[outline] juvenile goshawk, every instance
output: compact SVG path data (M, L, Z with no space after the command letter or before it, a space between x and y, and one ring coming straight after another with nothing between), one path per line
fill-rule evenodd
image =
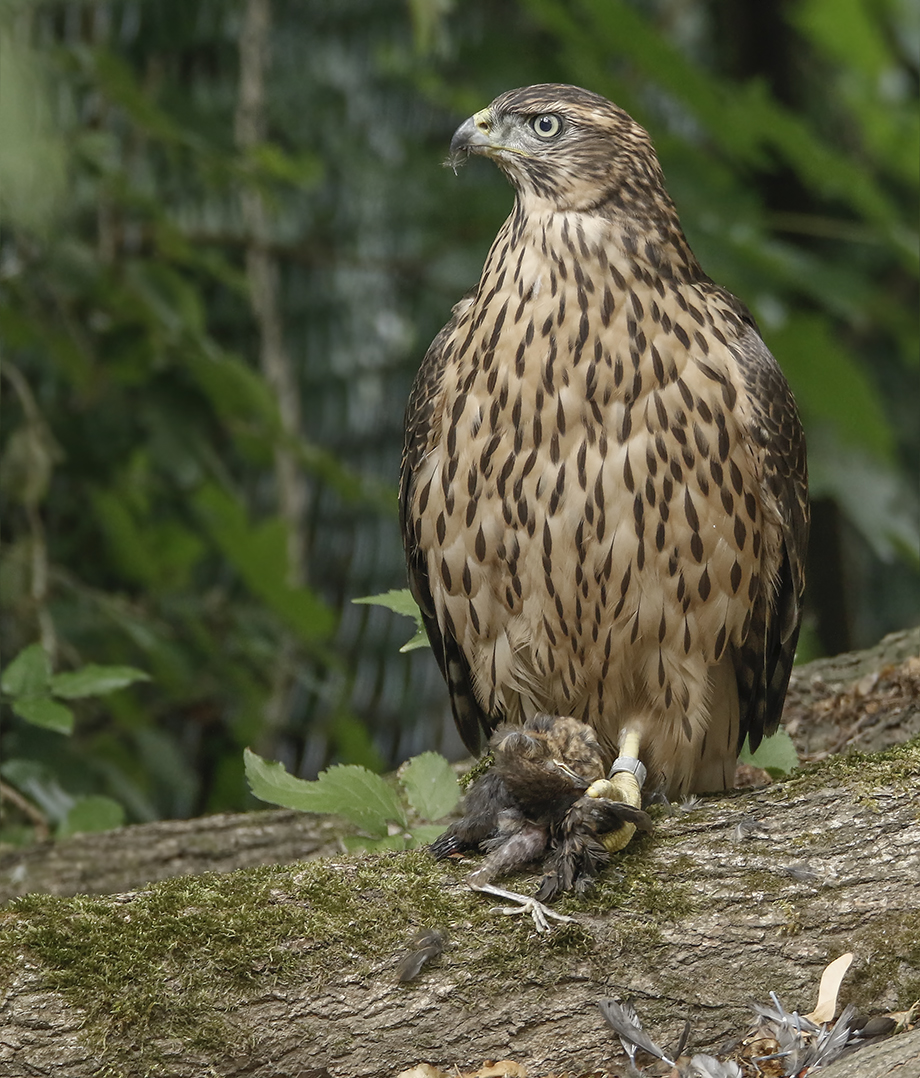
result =
M779 722L800 624L808 518L805 442L791 390L744 304L707 278L687 244L647 132L622 110L598 95L566 85L539 85L507 92L460 126L450 143L454 162L471 153L493 158L515 188L515 207L491 245L477 289L459 303L423 360L409 400L400 492L401 520L411 586L449 690L457 728L471 752L502 722L520 723L540 713L575 717L593 727L614 781L592 792L638 806L642 782L670 797L731 787L743 739L755 747Z

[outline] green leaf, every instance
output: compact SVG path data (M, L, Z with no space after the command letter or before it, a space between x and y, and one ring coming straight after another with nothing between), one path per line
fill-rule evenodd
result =
M343 836L341 840L347 852L371 852L389 850L403 851L413 846L411 839L407 837L405 833L392 834L381 837L373 838L366 836Z
M91 489L90 495L98 524L104 532L110 548L110 552L119 569L154 592L185 590L190 587L189 578L194 567L204 554L205 544L199 536L179 521L158 519L145 504L131 504L131 497L142 485L129 469L112 489Z
M885 462L894 458L894 436L885 413L885 405L877 388L867 371L836 336L829 319L818 314L797 314L788 319L784 325L765 336L772 353L781 359L802 412L804 425L809 432L818 423L828 423L838 433L842 443L862 448Z
M430 845L433 842L445 832L445 824L421 824L411 828L410 833L412 840L411 848Z
M124 809L119 803L107 797L96 795L81 798L70 809L57 831L57 838L63 838L77 833L106 831L121 827L124 822Z
M373 836L381 838L387 834L387 823L395 823L404 829L407 825L405 813L394 790L379 776L358 765L336 765L321 773L315 782L300 779L287 772L280 763L270 763L248 749L244 753L246 774L253 794L261 800L302 811L340 815Z
M336 765L319 774L316 785L321 788L324 797L337 806L330 810L344 816L357 826L373 835L382 835L386 833L388 823L394 823L405 829L407 825L405 814L396 792L383 778L358 765Z
M238 356L217 349L209 342L200 349L191 349L186 358L188 371L208 397L218 413L228 425L241 422L247 424L256 423L260 429L266 428L271 431L280 430L277 408L267 385L257 372L247 367Z
M784 729L780 729L776 734L763 740L755 753L750 752L747 740L739 756L739 762L747 763L765 770L774 778L781 778L799 767L797 752L790 736Z
M284 807L297 809L303 811L332 811L325 808L314 808L315 800L310 800L316 784L291 775L280 762L269 762L246 747L244 751L244 765L247 778L252 794L261 800Z
M185 134L169 115L155 104L151 93L142 87L130 65L119 55L104 49L98 48L88 55L94 65L99 84L106 97L121 107L140 128L152 137L169 142L180 142Z
M400 653L407 653L413 650L430 646L430 642L426 632L422 628L408 641L399 648Z
M11 661L4 671L0 683L3 692L11 696L32 696L41 694L47 691L51 675L51 666L49 658L41 644L36 643L26 647Z
M352 599L352 603L367 605L379 605L402 615L412 617L421 624L421 616L417 605L408 588L402 589L392 589L385 593Z
M293 586L288 582L287 529L284 521L277 516L258 524L250 524L244 506L231 495L212 483L203 486L195 497L196 504L213 538L253 593L261 598L308 644L316 644L328 637L335 625L335 617L327 605L307 587Z
M352 599L354 604L375 605L381 606L398 614L414 618L417 626L417 631L413 637L399 649L402 654L423 647L429 646L429 642L418 606L411 594L410 589L392 589L385 593Z
M125 264L124 279L134 298L140 302L142 310L153 326L169 334L189 333L194 336L200 334L205 324L205 316L200 294L184 277L171 266L159 261L132 259Z
M81 698L94 695L105 695L138 681L150 681L149 675L143 671L129 666L106 666L94 664L88 664L77 671L62 673L53 676L51 680L51 690L54 695L68 699Z
M34 725L68 735L72 733L74 725L74 716L71 709L46 695L15 697L11 702L12 709L19 717Z
M17 19L6 9L0 44L0 143L4 147L0 159L0 208L6 227L41 229L51 226L68 197L67 151L62 131L55 130L52 87L44 77L46 56L26 45L31 36L13 31Z
M409 760L400 770L399 779L406 791L410 805L419 816L430 821L440 820L454 809L460 800L460 789L454 773L446 759L436 752L426 752Z

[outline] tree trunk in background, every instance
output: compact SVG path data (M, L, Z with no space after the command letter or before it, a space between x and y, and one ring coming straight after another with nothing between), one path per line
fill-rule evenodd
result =
M288 582L293 588L307 583L307 544L305 526L307 483L302 469L290 445L301 438L300 388L285 343L279 292L280 276L278 262L270 252L268 215L262 193L253 185L242 184L240 191L242 213L246 236L246 269L251 301L260 331L259 361L267 382L274 394L284 437L288 443L276 446L274 467L279 512L287 527ZM271 0L246 0L239 42L240 69L238 102L235 121L236 142L244 159L266 141L266 74L270 65ZM270 696L265 709L266 720L258 748L262 752L275 755L277 734L290 714L290 699L296 676L297 642L288 632L276 657Z

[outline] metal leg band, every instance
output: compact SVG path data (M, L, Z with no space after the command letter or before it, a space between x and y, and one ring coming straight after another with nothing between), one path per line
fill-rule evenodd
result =
M624 756L620 756L613 763L608 774L608 778L612 778L615 773L622 772L629 772L635 775L637 781L640 789L643 787L647 776L647 770L640 760L633 757Z

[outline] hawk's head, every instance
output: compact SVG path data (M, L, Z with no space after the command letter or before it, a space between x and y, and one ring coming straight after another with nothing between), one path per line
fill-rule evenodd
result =
M671 210L670 201L664 190L662 173L647 132L620 108L597 94L566 84L542 84L506 92L462 124L452 138L450 164L456 165L464 154L482 154L492 158L507 175L525 203L533 198L549 203L553 210L597 211L647 217Z

